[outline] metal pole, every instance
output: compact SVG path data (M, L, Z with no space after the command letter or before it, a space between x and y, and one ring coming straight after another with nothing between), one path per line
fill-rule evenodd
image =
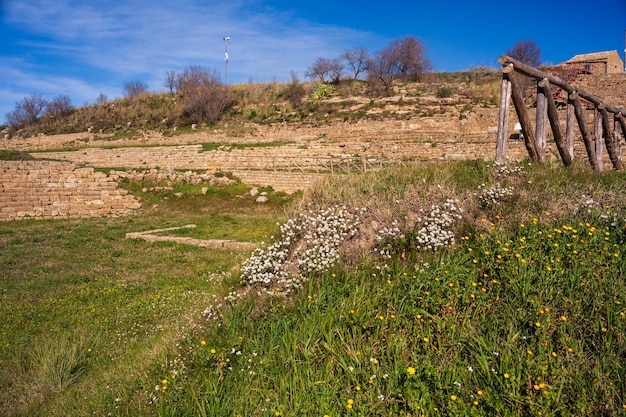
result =
M228 36L226 36L223 38L225 42L225 84L228 85L228 48L227 50L228 41L231 38Z

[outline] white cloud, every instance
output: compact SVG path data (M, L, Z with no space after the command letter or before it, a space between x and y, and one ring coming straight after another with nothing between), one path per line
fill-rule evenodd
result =
M15 36L21 48L12 55L0 51L4 80L0 80L0 88L5 94L0 101L0 117L13 108L16 101L32 93L40 93L48 96L69 95L76 106L93 101L101 91L111 98L119 96L124 82L134 80L147 81L151 90L162 90L166 70L182 70L190 65L200 65L224 72L224 36L229 35L229 83L240 83L250 81L289 80L290 71L295 70L302 79L305 71L318 56L335 57L348 48L367 45L374 38L372 34L341 27L319 25L296 19L291 13L263 8L259 2L242 1L203 2L191 0L154 2L150 0L110 1L105 7L102 2L81 2L77 0L23 0L9 3L2 22L16 29Z

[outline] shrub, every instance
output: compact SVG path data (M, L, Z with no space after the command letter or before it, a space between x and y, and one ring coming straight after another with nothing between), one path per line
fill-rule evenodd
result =
M312 99L317 100L322 100L330 97L334 94L335 90L333 86L329 84L318 82L315 86L315 88L311 96Z

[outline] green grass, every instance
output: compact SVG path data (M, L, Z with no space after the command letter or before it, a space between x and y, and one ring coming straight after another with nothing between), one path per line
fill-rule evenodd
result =
M260 241L275 230L275 222L284 217L283 203L260 206L250 199L229 195L227 189L220 192L166 199L162 196L152 196L155 207L146 205L147 195L143 195L145 208L135 217L46 221L0 222L0 287L3 295L0 301L0 364L0 415L82 415L115 411L115 404L106 403L109 396L117 397L140 386L145 371L163 351L173 348L181 336L199 320L203 309L233 284L223 278L248 255L244 252L209 250L192 246L124 239L125 233L197 223L203 239L224 238L246 241Z
M0 354L0 397L2 413L10 415L309 416L429 416L433 415L518 416L623 415L626 402L626 302L624 173L593 174L584 167L532 166L502 174L482 161L388 168L382 172L332 178L304 194L302 205L309 203L324 208L341 202L364 208L360 232L341 248L341 261L325 272L312 275L299 292L290 295L254 288L239 288L236 268L250 254L217 252L180 245L123 240L124 233L196 223L199 228L180 231L208 237L237 236L237 240L265 240L276 233L275 222L286 220L288 197L279 195L262 207L232 189L202 197L194 188L186 188L182 199L168 193L138 193L145 204L140 217L44 222L29 221L0 224L2 284ZM411 220L450 198L457 198L464 209L462 220L453 227L457 243L435 253L417 250ZM364 246L381 227L395 222L408 232L405 237L389 241L390 258L380 258ZM486 205L476 187L483 184L514 188L514 194Z

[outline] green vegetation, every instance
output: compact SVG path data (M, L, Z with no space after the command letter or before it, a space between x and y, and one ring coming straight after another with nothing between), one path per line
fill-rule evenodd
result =
M158 362L163 353L174 348L182 336L200 320L203 309L232 284L232 280L223 282L227 272L245 259L247 253L213 250L170 243L152 243L124 239L125 233L196 224L196 237L259 242L275 231L275 223L284 219L283 199L260 206L250 197L242 197L244 190L238 185L221 189L211 188L205 196L196 189L180 187L168 192L148 194L137 191L145 207L137 217L44 221L0 222L0 292L0 318L3 327L0 335L0 415L102 415L115 411L115 402L108 404L109 397L137 393L146 370ZM173 193L187 190L182 198L175 197Z
M408 97L431 95L440 98L446 98L454 94L470 99L474 105L489 106L498 105L501 77L499 72L485 68L478 68L473 70L455 73L428 73L421 76L419 82L395 80L394 90L382 91L367 81L343 79L333 84L309 82L303 83L294 78L291 83L276 83L234 85L227 88L216 85L224 102L213 112L198 119L193 111L201 102L184 102L180 93L142 93L108 101L104 99L95 104L76 108L67 103L63 111L49 112L26 123L10 127L6 132L14 139L42 134L49 135L90 131L99 138L114 140L139 138L147 131L159 132L165 137L188 133L196 133L205 129L218 129L232 136L243 135L251 130L251 124L262 125L287 122L313 125L331 120L356 120L364 118L379 119L380 115L367 113L369 106L364 106L362 110L350 111L345 107L354 105L356 97L379 98L402 92ZM391 112L386 118L403 117ZM205 74L211 78L215 75Z
M626 226L625 176L624 172L593 173L583 166L492 165L477 161L388 168L380 172L330 178L297 199L298 215L288 215L286 195L271 201L269 206L254 205L249 197L202 195L187 187L181 199L169 194L142 195L145 207L139 217L0 224L2 302L0 315L4 328L0 341L2 415L312 416L539 415L622 415L626 402L626 283L624 273ZM123 240L125 232L177 226L196 222L205 238L235 236L246 240L275 242L252 254L211 251L181 245ZM249 285L239 285L241 272ZM278 232L274 221L284 223Z

